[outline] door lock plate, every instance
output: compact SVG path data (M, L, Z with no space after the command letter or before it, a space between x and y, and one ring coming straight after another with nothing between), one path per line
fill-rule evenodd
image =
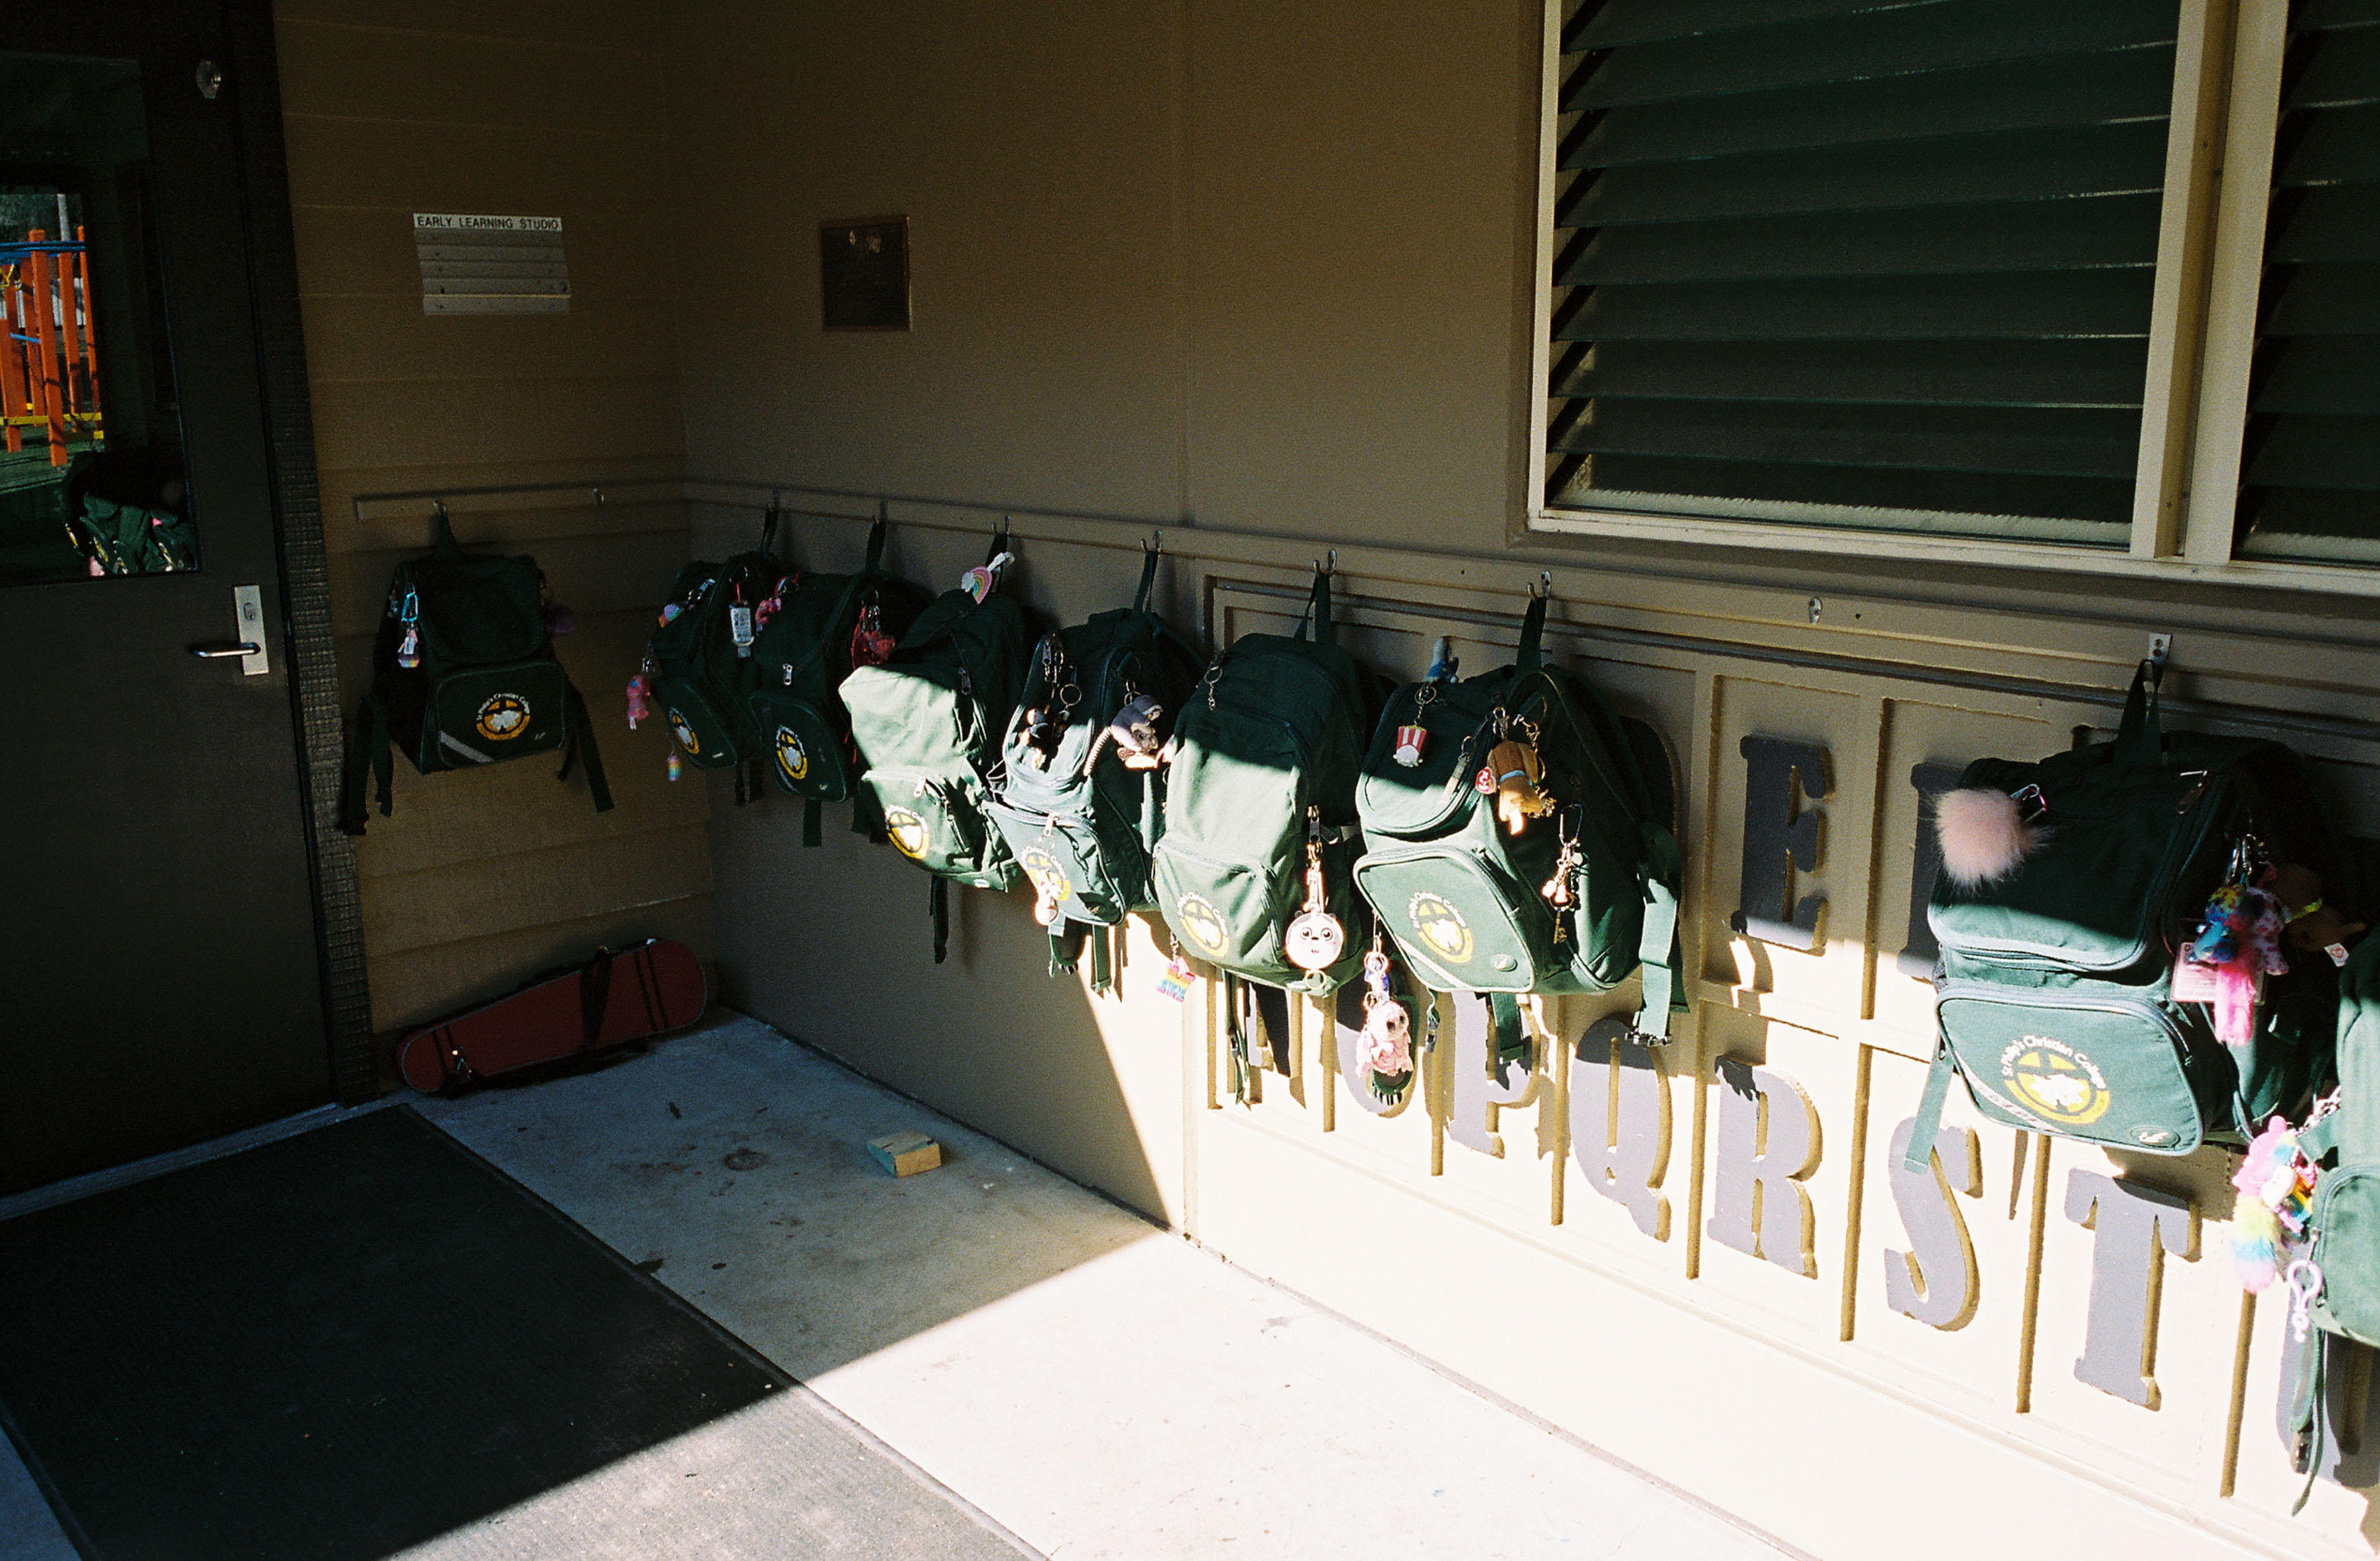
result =
M265 674L270 671L269 643L264 631L261 587L254 585L235 587L236 638L257 646L255 653L240 658L243 675Z

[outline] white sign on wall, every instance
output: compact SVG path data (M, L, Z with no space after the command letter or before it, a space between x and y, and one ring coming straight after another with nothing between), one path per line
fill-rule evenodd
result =
M425 314L567 313L571 292L560 217L431 213L413 214Z

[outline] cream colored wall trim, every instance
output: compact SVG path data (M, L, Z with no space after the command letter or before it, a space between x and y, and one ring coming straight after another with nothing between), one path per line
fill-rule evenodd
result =
M1558 180L1555 165L1559 143L1562 12L1564 0L1546 0L1543 11L1538 143L1536 154L1537 199L1535 221L1535 269L1532 280L1533 312L1525 486L1515 507L1524 528L1535 525L1543 506L1547 475L1546 436L1550 414L1549 381L1551 363L1552 272L1557 257L1551 223Z
M2202 379L2191 504L2183 538L2184 555L2195 562L2220 563L2231 555L2256 323L2288 24L2289 0L2240 0L2221 191L2217 210L2209 303L2210 319Z
M2171 107L2131 551L2135 557L2165 557L2179 551L2182 503L2187 482L2219 164L2221 134L2228 95L2228 61L2236 0L2188 0L2181 9Z

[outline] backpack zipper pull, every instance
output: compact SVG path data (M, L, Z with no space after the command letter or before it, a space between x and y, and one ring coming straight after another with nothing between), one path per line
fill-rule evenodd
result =
M2205 770L2181 771L2181 778L2187 780L2196 777L2195 783L2187 790L2177 804L2176 812L2178 816L2188 814L2200 801L2211 783L2211 771Z
M2300 1257L2290 1263L2283 1277L2289 1293L2289 1325L2294 1339L2301 1343L2311 1335L2313 1323L2310 1308L2324 1288L2324 1277L2320 1268L2309 1258Z

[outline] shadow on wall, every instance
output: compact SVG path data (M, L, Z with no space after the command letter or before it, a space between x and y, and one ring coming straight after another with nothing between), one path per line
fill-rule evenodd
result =
M928 876L894 853L843 828L832 812L820 849L801 847L799 800L770 793L741 808L722 798L713 817L715 895L728 912L720 917L721 1000L1009 1144L1029 1145L1038 1158L1159 1221L1169 1219L1168 1196L1151 1161L1081 976L1049 974L1049 937L1031 918L1031 896L953 887L950 958L938 968L932 959ZM1169 1071L1179 1053L1171 1035L1148 1040ZM1154 976L1135 969L1130 988L1147 999Z

